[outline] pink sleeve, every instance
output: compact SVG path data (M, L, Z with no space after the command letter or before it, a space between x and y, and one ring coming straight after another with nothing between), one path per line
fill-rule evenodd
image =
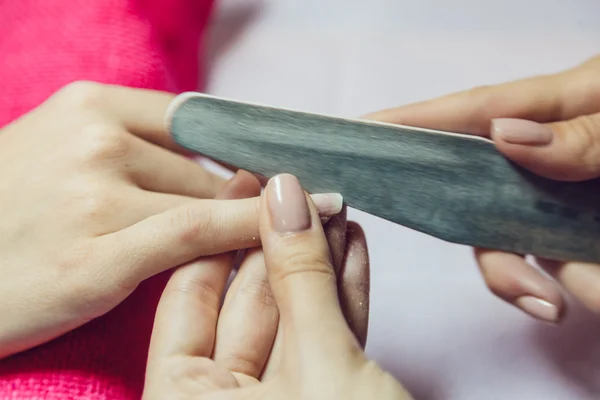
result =
M36 107L55 91L71 81L88 80L176 92L202 88L199 54L200 45L212 7L213 0L17 0L0 2L0 127ZM139 399L142 391L145 365L155 308L167 276L162 275L143 283L130 298L108 314L54 341L0 362L0 400L9 399Z

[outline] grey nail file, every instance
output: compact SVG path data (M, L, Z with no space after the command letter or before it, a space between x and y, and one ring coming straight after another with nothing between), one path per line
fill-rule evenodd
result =
M598 180L575 183L554 181L542 178L519 167L500 154L490 140L459 134L306 113L220 98L198 93L185 93L176 98L169 111L167 124L175 141L185 148L213 159L269 177L284 172L294 174L306 190L313 193L340 192L349 206L452 243L539 256L552 259L600 262L600 184Z

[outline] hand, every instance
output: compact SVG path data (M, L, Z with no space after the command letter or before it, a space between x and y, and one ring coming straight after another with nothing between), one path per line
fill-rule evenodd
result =
M346 224L344 214L333 218L323 230L314 203L305 195L297 180L292 175L279 175L268 182L260 207L260 234L264 250L250 250L225 298L223 308L219 314L219 303L230 268L231 255L206 258L179 268L168 283L158 307L149 356L144 399L319 399L409 399L408 395L394 379L365 358L360 343L364 341L368 316L368 255L364 236L358 225L348 222L348 237L343 239Z
M61 90L38 108L0 131L0 256L0 358L45 342L111 310L131 293L140 282L154 275L202 256L258 245L258 198L228 201L202 199L214 197L223 182L192 161L165 149L176 147L165 130L163 119L173 96L165 93L88 83L75 83ZM317 202L322 205L328 196L322 196Z
M556 180L579 181L600 177L600 57L596 57L572 69L556 74L525 79L489 87L482 87L403 107L370 114L367 118L388 122L490 137L506 157L542 176ZM535 317L556 324L564 314L565 307L557 281L592 311L600 314L600 265L578 262L557 262L538 258L536 263L558 281L548 279L528 263L522 255L476 248L475 254L485 281L492 292Z

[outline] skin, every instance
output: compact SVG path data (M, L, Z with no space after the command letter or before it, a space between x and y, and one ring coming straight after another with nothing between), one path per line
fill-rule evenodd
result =
M161 399L361 399L365 398L402 399L411 398L397 381L365 357L362 346L366 332L367 319L360 303L349 299L369 299L362 276L368 274L368 254L364 235L358 225L346 222L344 212L335 217L323 228L310 197L305 197L312 221L308 229L300 232L281 234L274 230L267 197L262 195L259 220L262 249L252 250L226 294L223 307L219 312L219 299L223 294L225 273L215 280L214 271L230 270L230 260L212 258L197 261L178 268L170 279L159 303L151 342L144 394L144 400ZM264 191L270 191L271 180Z
M161 272L202 257L258 246L260 242L258 228L259 197L231 200L213 199L223 185L223 180L209 173L194 162L180 155L164 126L164 118L173 94L84 82L77 82L62 89L33 111L0 130L0 209L4 210L0 227L0 338L0 358L25 350L50 340L110 311L134 291L140 282ZM255 187L255 178L246 173L238 185Z
M398 382L365 357L363 350L368 317L368 287L364 270L366 247L360 228L345 221L344 215L330 219L325 229L310 197L305 197L313 219L309 230L289 235L275 233L265 197L256 197L257 183L240 171L229 186L169 149L179 151L161 124L171 95L80 82L61 91L36 110L1 130L0 146L7 150L0 161L0 207L11 210L0 229L0 272L7 278L0 283L0 357L40 344L110 310L130 294L142 280L181 264L165 288L157 314L149 358L144 398L366 398L410 398ZM547 178L582 181L600 176L600 149L600 58L596 58L565 72L476 89L367 116L377 120L491 137L500 151L514 161ZM502 298L520 307L519 298L533 295L564 311L559 283L590 309L600 313L600 266L575 262L536 261L556 279L551 282L528 264L522 256L477 248L475 253L488 287ZM495 118L522 118L545 124L553 133L553 142L543 147L505 141L490 124ZM219 303L235 251L260 245L263 249L252 249L246 255L221 308Z
M580 181L600 177L600 57L595 57L571 69L551 75L539 76L492 86L481 87L402 107L389 109L367 115L366 118L392 123L465 133L491 138L499 151L508 158L542 176L557 180ZM564 289L595 313L600 313L600 265L577 262L557 262L550 260L536 259L536 263L554 279L549 279L527 262L523 256L484 249L475 249L475 255L485 281L490 290L504 300L530 312L521 301L524 296L533 296L556 307L556 318L545 321L558 323L565 314L565 303L560 292ZM550 129L553 135L552 143L541 146L513 142L505 138L494 123L499 118L514 118L537 122Z

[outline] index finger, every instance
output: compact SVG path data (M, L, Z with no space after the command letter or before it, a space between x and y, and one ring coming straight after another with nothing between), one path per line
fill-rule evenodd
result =
M590 101L591 96L597 96L596 92L590 88L589 74L580 67L557 74L538 76L491 86L483 86L460 92L446 95L434 99L367 114L364 118L385 122L489 137L491 120L497 118L518 118L541 122L549 122L574 118L578 116L597 112L598 105L597 101Z

